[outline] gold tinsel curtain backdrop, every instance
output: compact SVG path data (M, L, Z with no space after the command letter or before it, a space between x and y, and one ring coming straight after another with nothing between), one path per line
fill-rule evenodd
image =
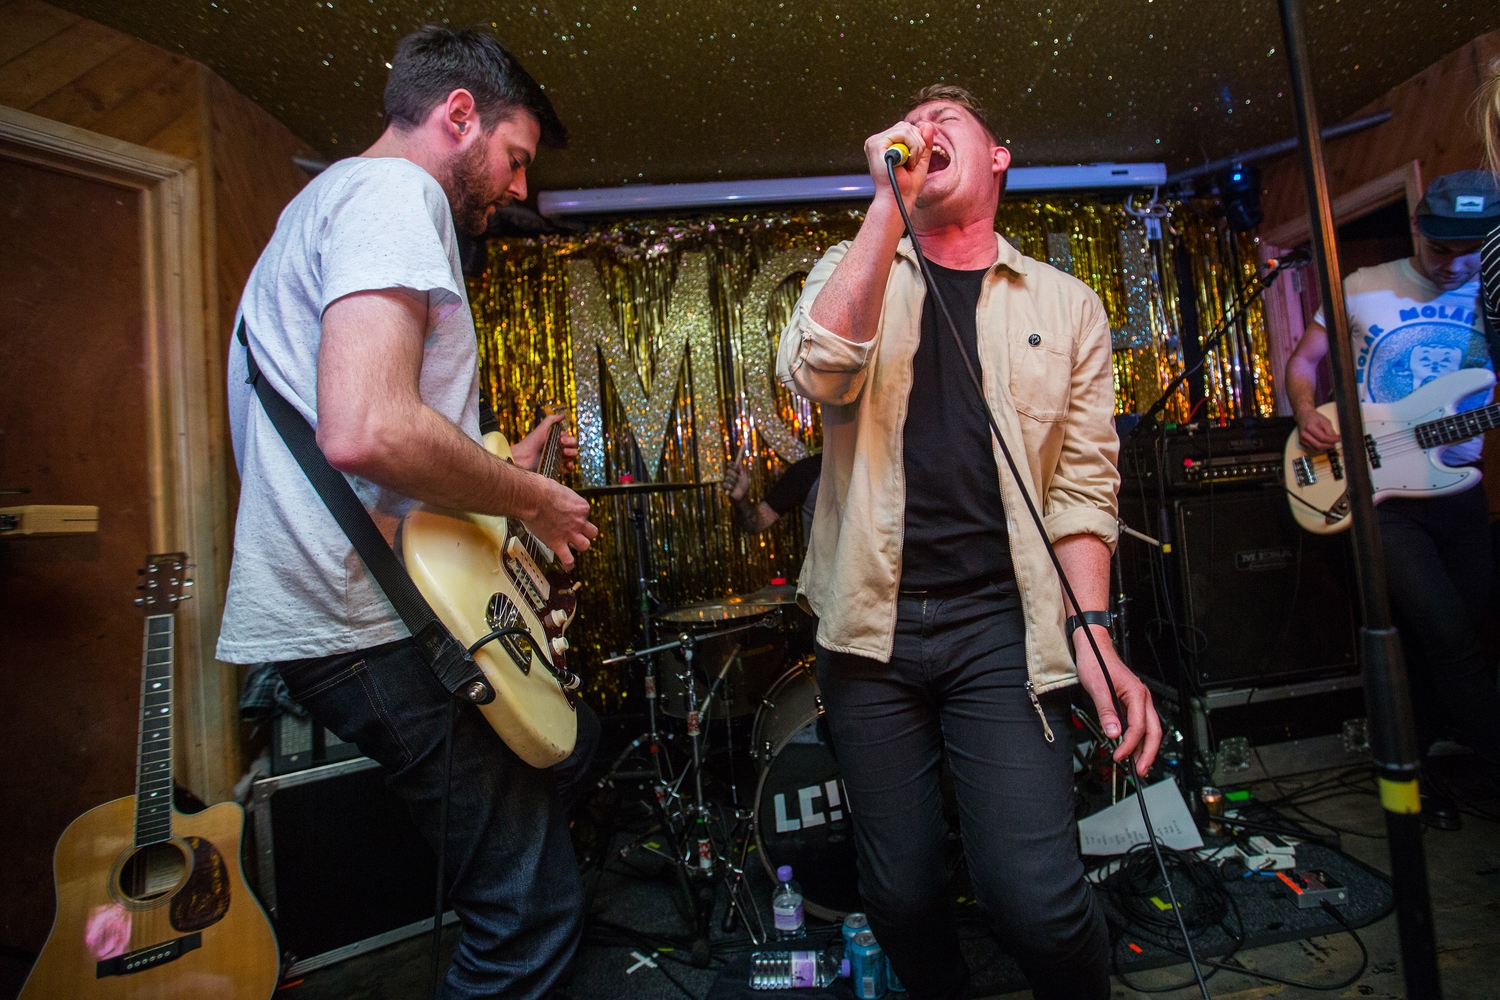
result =
M641 643L642 580L664 607L761 588L777 575L795 579L804 550L800 520L794 513L757 537L740 533L718 484L727 465L742 458L752 470L751 498L756 500L790 463L821 450L818 408L789 393L774 380L775 347L809 269L829 246L856 234L861 210L780 211L616 222L579 235L491 241L484 272L469 283L479 340L481 381L508 435L517 438L534 424L540 403L556 400L574 412L581 460L570 484L590 498L600 535L574 572L583 583L579 616L570 633L592 700L605 709L619 709L629 689L625 672L596 669L602 656ZM1182 299L1192 302L1203 336L1232 310L1238 289L1255 268L1254 240L1230 233L1211 203L1171 203L1158 240L1149 238L1146 223L1116 203L1054 198L1002 202L996 225L1023 253L1067 270L1094 288L1108 309L1115 342L1114 366L1119 412L1141 412L1182 368ZM1274 399L1262 313L1256 305L1207 359L1205 394L1194 416L1216 421L1272 414ZM1168 404L1172 420L1189 417L1185 390ZM1193 287L1179 289L1177 259L1185 261Z

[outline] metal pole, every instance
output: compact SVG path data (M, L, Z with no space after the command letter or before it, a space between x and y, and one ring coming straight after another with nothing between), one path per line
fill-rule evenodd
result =
M1353 542L1362 603L1361 651L1364 686L1381 801L1386 818L1406 995L1412 1000L1441 997L1428 883L1421 834L1417 747L1404 660L1390 613L1380 531L1374 508L1369 466L1363 458L1365 434L1360 410L1338 254L1315 99L1311 91L1302 0L1279 0L1312 226L1312 250L1320 282L1346 476L1345 485L1351 507Z

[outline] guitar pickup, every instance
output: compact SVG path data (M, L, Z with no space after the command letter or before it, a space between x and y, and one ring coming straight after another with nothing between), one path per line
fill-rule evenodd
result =
M1332 475L1335 481L1341 481L1344 477L1344 471L1341 456L1337 449L1332 449L1326 453L1329 460Z
M532 605L533 610L539 613L545 608L551 592L551 587L545 576L520 539L512 535L505 546L507 568L515 567L510 572L518 587L524 590Z
M96 962L96 979L129 975L170 962L189 952L201 947L201 933L193 933L165 943L151 946Z
M1292 464L1295 478L1299 487L1306 487L1317 483L1317 476L1310 457L1305 455L1295 459Z
M1371 467L1375 469L1381 468L1381 458L1374 439L1372 435L1367 434L1365 438L1368 459Z

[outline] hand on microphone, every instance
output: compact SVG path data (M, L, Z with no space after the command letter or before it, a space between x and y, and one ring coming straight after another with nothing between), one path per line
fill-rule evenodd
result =
M903 166L898 166L895 172L903 201L911 208L925 181L931 154L931 142L936 128L930 123L924 122L916 125L902 120L891 128L868 138L865 143L865 150L871 175L875 183L876 197L889 196L890 189L886 163L886 154L896 142L904 144L911 153Z

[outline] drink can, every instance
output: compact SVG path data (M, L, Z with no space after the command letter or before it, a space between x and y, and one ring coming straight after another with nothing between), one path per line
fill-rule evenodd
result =
M858 933L869 929L868 919L864 913L855 912L847 915L844 920L842 927L842 935L846 950Z
M856 934L848 947L850 962L851 985L857 1000L877 1000L885 995L888 988L885 957L871 930L862 930Z

